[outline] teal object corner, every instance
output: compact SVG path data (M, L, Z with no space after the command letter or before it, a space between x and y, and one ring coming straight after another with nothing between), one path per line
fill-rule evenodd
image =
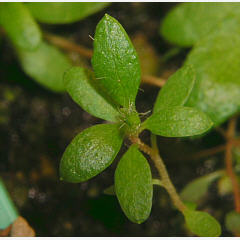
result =
M17 210L6 188L1 178L0 179L0 229L4 229L14 222L19 215Z

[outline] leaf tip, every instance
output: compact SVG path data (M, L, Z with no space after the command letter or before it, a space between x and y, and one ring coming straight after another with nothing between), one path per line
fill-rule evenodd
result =
M110 19L112 17L108 14L106 12L104 16L106 19Z
M213 127L214 123L211 118L207 116L208 126L208 130L209 130Z

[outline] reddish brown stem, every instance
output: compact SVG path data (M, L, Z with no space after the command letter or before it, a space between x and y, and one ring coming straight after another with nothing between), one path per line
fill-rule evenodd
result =
M45 33L44 36L48 41L57 46L63 49L70 51L75 52L86 58L91 59L93 54L93 52L92 50L80 45L66 39L62 37L54 35L54 34ZM143 84L147 84L159 87L161 87L166 83L166 79L153 76L149 75L145 75L143 76L142 77L142 82Z
M226 144L218 146L212 148L201 151L192 156L191 158L198 159L208 157L224 151L226 148Z
M55 45L59 47L67 50L70 51L79 53L80 55L89 59L91 59L93 53L92 50L80 45L76 44L73 42L66 39L65 38L54 35L53 34L45 33L44 36L48 41Z
M225 138L227 138L227 134L225 130L221 127L216 127L215 130L219 133Z
M233 169L232 156L232 149L234 145L233 143L234 133L235 135L236 122L237 118L235 117L231 119L230 119L227 132L227 142L226 146L225 159L226 169L227 173L230 178L232 183L234 196L235 210L236 212L240 213L240 192L238 180L235 173Z
M159 87L164 87L162 86L166 83L166 79L156 77L149 75L146 75L142 76L142 82L143 84L147 84Z

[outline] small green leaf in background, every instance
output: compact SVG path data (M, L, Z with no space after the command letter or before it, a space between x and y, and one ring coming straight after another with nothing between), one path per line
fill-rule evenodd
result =
M165 108L161 108L157 113L153 113L142 125L153 133L157 135L168 137L183 137L190 136L199 135L209 130L212 126L212 122L208 116L202 112L190 107L176 106L177 107Z
M126 215L132 222L140 224L148 218L150 214L152 203L153 187L152 183L152 179L150 167L147 161L143 155L139 151L135 145L132 145L124 155L118 164L117 168L115 172L115 191L120 204L123 211Z
M228 230L234 234L239 235L240 233L240 213L238 213L234 211L230 212L226 215L225 221L225 225Z
M165 39L174 44L185 47L190 47L207 35L211 34L211 31L215 29L219 23L231 13L236 13L236 16L240 14L240 3L206 3L208 2L201 3L197 3L185 3L177 5L174 9L169 12L163 21L162 26L161 24L160 32Z
M221 124L240 109L240 62L235 60L240 58L240 27L239 29L240 22L233 16L224 21L215 32L200 41L189 54L185 63L187 65L193 65L196 72L196 82L189 98L185 105L187 106L194 107L206 113L213 121L217 125Z
M101 2L49 2L45 3L41 2L36 2L32 3L27 3L27 7L28 7L35 18L39 21L44 23L53 24L66 24L75 22L83 19L90 15L94 14L95 13L108 6L111 3L105 2L107 3Z
M159 92L157 99L154 106L154 112L156 112L160 109L166 107L168 107L183 106L187 101L193 88L195 81L195 74L194 69L190 66L184 66L171 76L163 87Z
M162 62L157 53L155 49L148 39L148 36L143 33L136 33L135 35L131 37L132 42L137 52L139 58L141 69L141 74L144 75L157 75L162 67Z
M41 33L39 28L37 24L24 4L19 2L11 2L7 3L0 3L0 25L2 25L6 32L8 36L17 47L22 48L28 50L32 50L38 47L41 41Z
M42 85L51 90L59 92L65 91L65 87L63 81L63 75L65 71L71 67L71 64L67 57L59 50L55 47L46 43L42 42L38 48L34 51L28 51L20 49L17 49L18 54L21 65L25 73Z
M117 121L119 113L102 95L101 90L100 92L96 85L96 80L93 73L89 70L82 68L78 67L74 67L67 71L64 75L64 82L66 89L75 102L79 104L83 109L94 116L110 121Z
M98 24L96 30L94 40L94 52L92 60L93 68L97 79L114 101L123 106L129 108L129 105L134 105L141 78L139 60L136 52L127 34L119 22L110 16L106 14Z
M218 181L217 188L218 186L218 193L222 196L229 194L232 192L232 183L230 178L228 177L230 176L224 175L226 176L222 176Z
M186 185L183 190L182 190L180 195L182 200L186 201L195 202L195 203L199 201L207 192L208 188L212 182L216 180L218 178L224 175L224 171L217 171L212 173L211 173L195 179Z
M190 231L198 236L203 237L217 237L221 235L221 227L217 220L207 213L206 212L196 211L191 210L187 209L188 210L184 211L184 215L186 223Z
M85 181L95 176L101 172L109 166L112 162L116 156L119 151L122 144L123 138L120 133L118 124L100 124L86 129L77 135L72 141L66 149L61 160L60 165L60 176L62 180L70 182L77 183Z

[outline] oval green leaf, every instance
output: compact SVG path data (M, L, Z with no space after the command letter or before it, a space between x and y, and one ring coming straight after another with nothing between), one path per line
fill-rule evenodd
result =
M55 47L46 43L42 42L38 48L34 51L28 51L20 49L17 50L20 62L21 65L25 73L42 85L47 88L53 91L60 92L65 91L65 87L63 81L63 75L65 71L71 67L71 64L67 57Z
M216 126L226 121L231 116L240 110L240 62L235 60L240 58L240 27L239 29L240 22L234 17L230 17L219 26L214 33L203 39L195 46L188 56L185 64L192 65L196 72L196 83L186 104L186 106L194 107L206 113L213 121Z
M119 151L122 144L123 138L120 133L118 124L100 124L86 129L82 132L77 135L68 146L65 151L61 160L60 165L60 176L62 180L69 182L77 183L85 181L95 176L101 172L109 166L112 162L116 156Z
M160 109L165 107L169 107L182 106L186 103L189 97L195 83L195 73L192 67L190 66L185 66L180 69L169 78L166 83L163 87L159 92L157 99L154 106L154 112L156 112Z
M153 113L143 124L143 127L148 129L153 133L157 135L168 137L182 137L198 135L202 134L207 131L211 128L213 123L207 115L200 111L196 109L188 107L180 106L168 108L161 108L157 113Z
M127 34L118 21L106 14L98 24L96 30L94 40L94 51L92 61L93 68L98 81L103 87L114 101L122 106L129 108L130 106L135 105L135 100L140 82L141 78L139 60L136 52Z
M187 209L184 213L185 220L188 227L191 232L201 237L217 237L221 235L221 227L217 220L207 213L205 212L198 211L194 211Z
M111 3L105 2L107 3L101 2L49 2L45 3L41 2L35 2L33 3L27 3L27 5L31 12L34 17L39 21L43 23L54 24L66 24L75 22L83 19L90 15L94 14L94 13L99 11L109 5Z
M174 9L169 12L163 21L162 26L161 24L160 32L165 39L174 44L185 47L189 47L193 45L204 37L210 34L225 17L232 13L236 13L236 18L240 13L240 3L209 3L205 2L199 3L185 3L177 5Z
M233 212L229 212L226 216L225 221L225 225L227 229L231 232L236 235L239 235L240 233L240 213L234 212L236 211L231 211Z
M115 107L107 99L107 97L103 96L101 92L97 87L96 80L93 73L89 70L79 67L73 67L64 74L64 82L66 89L74 101L80 105L83 109L94 116L110 121L114 122L118 120L118 116L119 114Z
M143 155L139 151L135 145L132 145L124 155L121 159L119 163L115 172L115 191L120 204L122 209L127 217L133 222L139 224L146 220L149 216L151 211L153 190L152 179L150 167L147 161Z
M231 180L228 175L225 175L223 176L218 180L217 185L219 195L222 196L229 194L232 192L232 184Z
M17 47L22 48L28 50L32 50L36 48L40 44L41 40L41 33L39 28L37 24L24 4L19 2L11 2L7 3L0 3L0 23L4 28L7 34L11 40Z
M186 187L182 190L180 195L182 200L186 201L193 202L197 203L207 192L208 188L213 181L224 175L224 171L217 171L209 174L195 179L186 185Z
M110 186L104 190L104 194L109 195L116 195L114 185L112 185ZM157 179L152 179L152 184L157 186L164 187L164 186L161 180ZM193 202L192 204L194 204Z

